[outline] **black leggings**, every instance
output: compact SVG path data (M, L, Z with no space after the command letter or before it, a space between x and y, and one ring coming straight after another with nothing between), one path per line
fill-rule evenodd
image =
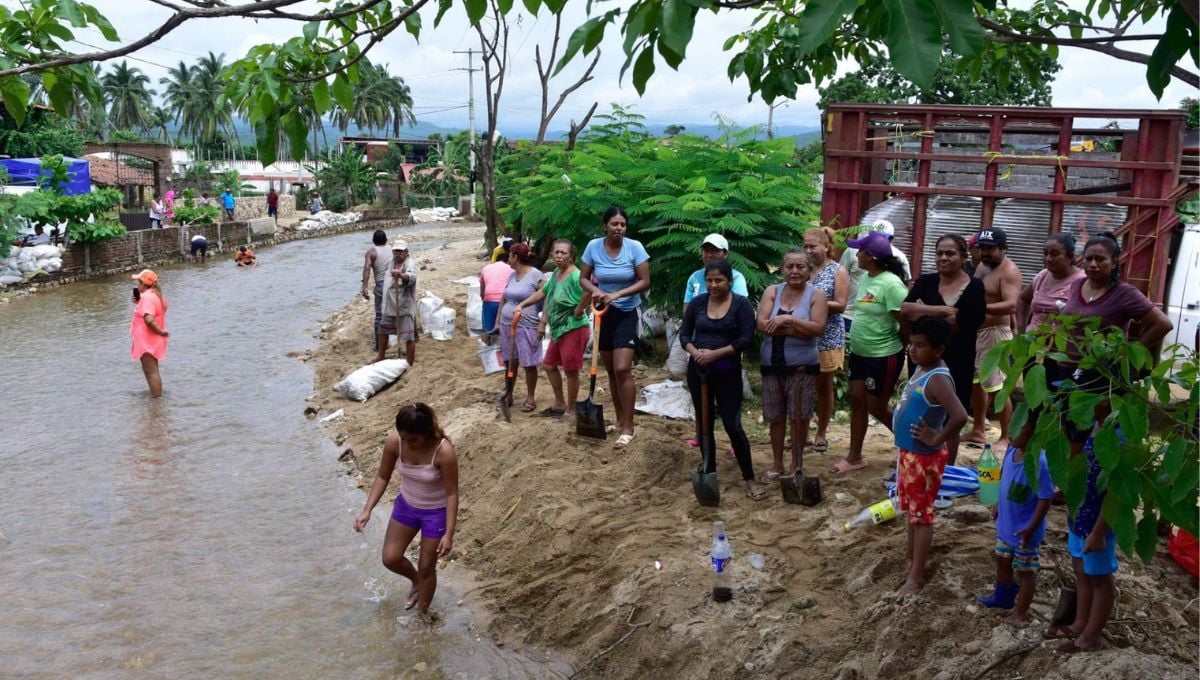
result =
M755 479L749 442L740 421L740 411L743 401L740 363L737 368L729 371L708 373L709 418L708 428L709 432L708 441L701 444L708 444L709 450L716 451L715 438L712 434L713 424L718 413L732 444L744 480ZM701 379L699 369L694 359L689 359L687 381L692 400L696 418L699 424L702 412L701 391ZM715 454L713 462L705 461L706 466L711 464L715 469ZM715 470L706 468L704 472L712 472Z

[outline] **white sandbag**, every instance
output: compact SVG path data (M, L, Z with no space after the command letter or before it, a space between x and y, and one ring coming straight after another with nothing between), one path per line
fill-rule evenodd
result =
M681 322L672 318L665 324L668 346L668 356L666 364L666 368L671 377L682 377L686 376L688 361L689 357L678 341L678 335Z
M476 337L483 334L482 309L482 304L480 284L478 278L474 278L468 285L468 298L466 310L466 315L468 332L470 337Z
M6 276L0 276L0 286L6 286L25 281L23 276L4 275Z
M754 396L751 385L748 379L748 375L746 369L742 368L742 377L743 399L752 399Z
M53 257L60 257L61 255L59 248L53 245L37 245L26 249L36 259L41 259Z
M659 309L651 309L642 314L643 332L643 337L650 339L664 336L666 332L667 315Z
M430 316L430 321L427 330L430 336L435 340L448 340L452 339L454 330L456 315L456 310L449 307L442 307L434 311Z
M51 273L59 271L62 267L62 262L61 258L54 258L45 261L45 263L40 268Z
M431 323L430 318L433 313L444 305L444 301L440 298L430 291L425 291L418 300L418 314L421 326L428 334Z
M640 401L635 402L635 410L639 412L676 419L694 420L694 412L690 393L682 381L673 381L669 380L645 386L640 392Z
M353 400L364 402L384 387L395 381L408 369L409 365L405 359L389 359L366 365L356 370L334 386L334 390L346 397Z

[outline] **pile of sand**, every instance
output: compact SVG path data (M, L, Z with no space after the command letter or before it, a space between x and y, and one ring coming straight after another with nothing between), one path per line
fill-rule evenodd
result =
M1117 603L1102 651L1062 660L1039 638L1063 584L1071 581L1062 508L1052 509L1032 627L1020 630L999 623L997 614L973 605L973 595L991 590L994 534L985 509L964 498L938 519L925 591L913 598L894 595L906 572L903 521L844 534L840 526L863 506L885 497L883 479L893 461L887 430L874 425L867 441L868 468L845 479L828 472L849 439L846 426L833 427L829 454L808 456L806 470L821 477L826 500L815 508L785 505L774 488L766 502L745 497L736 464L721 456L722 505L717 510L697 506L688 476L698 454L680 441L693 430L690 423L638 415L636 439L625 451L574 435L572 423L514 413L512 424L502 421L494 405L503 377L484 375L465 327L466 287L452 281L478 272L483 263L482 228L471 225L410 235L409 242L445 241L441 248L413 253L422 267L418 288L432 291L460 311L454 340L418 342L416 365L396 384L362 405L334 395L331 385L373 356L367 347L373 306L360 299L326 321L314 362L317 392L312 403L323 413L345 408L346 416L327 425L365 487L374 476L385 434L399 405L420 400L435 407L461 458L462 501L455 557L481 584L465 600L489 609L492 635L511 644L550 646L591 676L734 677L770 676L861 678L888 677L974 678L992 663L1010 655L989 677L1104 678L1195 678L1198 666L1196 584L1161 551L1150 566L1122 561ZM713 519L724 519L733 547L734 600L721 605L711 601L708 553ZM763 470L771 458L766 440L753 437L755 469ZM660 368L639 366L635 371L639 386L665 378ZM543 378L538 389L539 408L550 404L550 388ZM763 569L752 568L749 553L764 555ZM604 392L598 396L611 419L611 406ZM975 451L965 448L965 464L974 463Z

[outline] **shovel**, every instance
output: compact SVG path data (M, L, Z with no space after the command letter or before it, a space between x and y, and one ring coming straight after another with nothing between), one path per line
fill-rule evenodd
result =
M700 467L692 471L691 476L694 495L701 506L714 507L719 506L720 492L716 469L715 442L713 437L708 387L708 371L697 367L701 380L701 437L700 441L701 463Z
M820 503L822 495L819 477L806 477L803 472L803 446L799 436L799 425L801 393L798 389L795 396L795 409L796 415L792 425L792 440L793 454L798 463L795 474L791 476L784 476L779 478L781 491L784 501L791 504L799 504L807 506L814 506Z
M590 385L587 400L575 402L576 430L577 435L604 440L607 434L604 421L602 405L593 402L596 384L597 366L599 355L599 341L601 318L607 310L607 306L602 304L593 305L594 313L594 326L592 340L592 350L590 370Z
M510 360L507 365L505 391L500 400L500 409L506 421L511 423L511 401L515 383L515 375L518 358L516 348L516 335L517 325L521 317L521 312L519 308L514 314L511 324L510 340L509 344Z

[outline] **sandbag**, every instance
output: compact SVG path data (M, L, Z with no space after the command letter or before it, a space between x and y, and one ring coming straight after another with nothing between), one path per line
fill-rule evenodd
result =
M468 332L470 337L476 337L483 334L482 309L482 303L479 279L475 278L468 285L468 298L466 310L466 315Z
M429 291L425 291L418 300L418 314L421 327L425 329L426 333L429 333L431 322L430 318L433 313L444 305L444 301L433 293Z
M670 380L645 386L640 392L640 401L635 402L635 411L677 419L694 420L694 412L690 393L682 381L671 381Z
M452 339L454 330L456 315L456 310L449 307L442 307L431 313L429 323L427 330L430 336L436 340L448 340Z
M666 314L658 309L650 309L642 314L643 336L651 339L664 336L667 331L667 324L668 320Z
M24 277L22 276L4 275L6 276L0 276L0 286L6 286L11 285L16 283L20 283L24 281Z
M688 361L689 357L678 341L678 335L681 322L673 319L665 323L668 346L668 356L666 364L667 371L673 377L682 377L686 376Z
M334 390L346 397L355 401L364 402L384 387L395 381L408 369L409 365L405 359L389 359L366 365L356 370L334 386Z

